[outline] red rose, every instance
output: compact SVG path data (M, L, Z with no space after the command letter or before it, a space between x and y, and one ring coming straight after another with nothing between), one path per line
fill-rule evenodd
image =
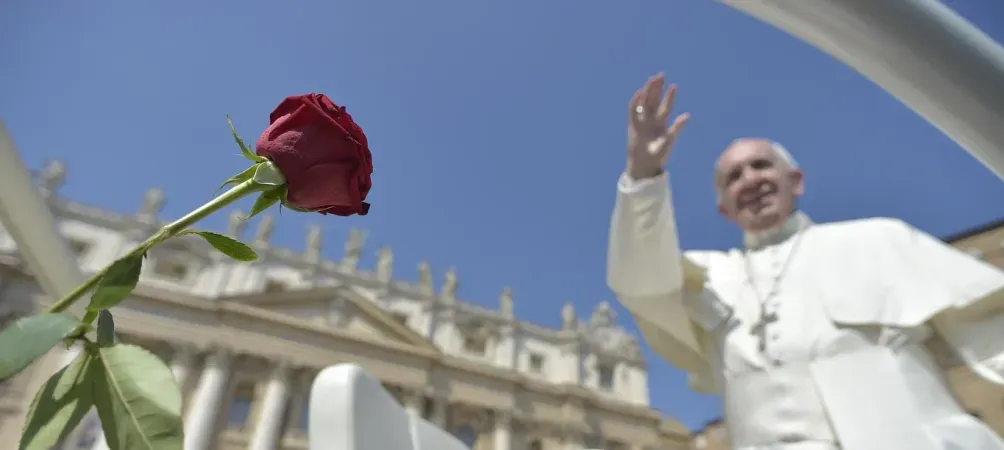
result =
M286 178L288 191L285 202L294 208L342 216L367 214L370 205L364 201L371 187L372 159L365 134L343 107L338 106L322 93L287 97L270 115L270 125L258 140L256 153L273 162Z

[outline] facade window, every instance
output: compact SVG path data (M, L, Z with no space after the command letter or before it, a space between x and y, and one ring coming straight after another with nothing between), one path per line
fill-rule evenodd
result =
M407 325L409 317L407 313L401 312L391 312L390 314L393 319L403 325Z
M256 384L250 380L241 380L235 385L233 397L228 413L227 426L233 429L244 429L250 416L253 405Z
M468 353L481 356L485 354L487 349L487 340L482 337L476 336L468 336L464 338L463 344L464 350Z
M599 437L594 435L587 438L585 443L587 448L592 449L598 449L607 448L603 439Z
M543 372L544 364L545 360L543 355L539 353L534 352L529 355L528 367L530 372L539 374Z
M75 256L80 257L84 256L91 247L90 243L81 239L73 238L67 238L67 244L71 251Z
M614 388L615 376L614 378L615 369L614 365L610 364L600 364L597 368L599 381L598 384L601 389L607 391L612 391Z
M431 399L427 401L423 401L422 408L422 417L427 418L431 418L435 411L435 400Z
M478 439L478 433L471 427L465 425L456 430L454 434L464 445L471 449L473 449L477 443Z
M543 450L543 444L541 440L537 439L534 439L528 446L528 450Z
M282 281L273 279L269 279L265 282L264 291L266 293L276 293L283 292L288 290L288 285Z
M153 271L160 278L175 281L183 281L187 279L189 273L189 269L187 265L178 261L174 261L167 259L155 261Z

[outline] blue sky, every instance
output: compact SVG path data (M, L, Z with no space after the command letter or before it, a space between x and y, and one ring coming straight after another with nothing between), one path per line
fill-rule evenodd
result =
M246 166L229 136L224 115L230 112L242 134L251 139L267 126L268 114L286 95L320 91L346 106L368 133L376 162L370 216L347 218L286 214L278 221L277 244L302 249L307 222L324 224L328 257L339 258L350 226L371 229L367 265L380 245L393 245L400 277L417 280L417 262L429 259L439 278L448 266L459 267L462 298L494 306L504 285L514 288L517 315L537 323L559 326L561 305L570 300L584 316L599 302L613 299L604 281L606 239L616 180L624 164L625 118L629 97L649 75L662 70L680 86L679 107L694 114L671 162L682 240L687 248L723 248L739 244L740 233L716 214L710 176L714 158L732 138L747 135L767 136L784 142L808 173L804 209L819 222L873 216L896 216L940 236L1004 217L1004 183L904 106L854 72L797 40L717 3L705 0L569 1L510 0L505 2L369 0L364 2L304 0L282 2L177 0L172 2L13 0L0 4L0 112L30 165L38 168L47 159L64 159L70 168L65 193L74 199L125 212L137 210L147 187L162 187L168 194L165 216L176 217L209 199L220 182ZM682 374L650 354L653 405L693 427L720 413L719 400L688 391ZM1004 4L996 0L953 0L954 7L1000 41L1004 39ZM222 229L226 217L214 217L207 225Z

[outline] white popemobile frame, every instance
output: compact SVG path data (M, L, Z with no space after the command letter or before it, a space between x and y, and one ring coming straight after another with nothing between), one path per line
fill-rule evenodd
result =
M832 2L797 0L719 0L724 3L783 30L824 51L868 77L942 131L1004 180L1004 48L936 0L899 0ZM464 445L445 431L418 417L411 416L382 388L380 382L354 364L342 364L324 369L315 380L310 395L310 450L465 450ZM65 241L61 239L50 211L30 179L30 174L4 125L0 122L0 220L15 239L28 266L48 295L58 298L72 290L83 278Z

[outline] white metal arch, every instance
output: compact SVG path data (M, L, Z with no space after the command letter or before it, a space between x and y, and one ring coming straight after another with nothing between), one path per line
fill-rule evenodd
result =
M1004 180L1004 48L954 11L937 0L849 0L718 0L723 3L794 35L855 69L904 103L953 140Z

